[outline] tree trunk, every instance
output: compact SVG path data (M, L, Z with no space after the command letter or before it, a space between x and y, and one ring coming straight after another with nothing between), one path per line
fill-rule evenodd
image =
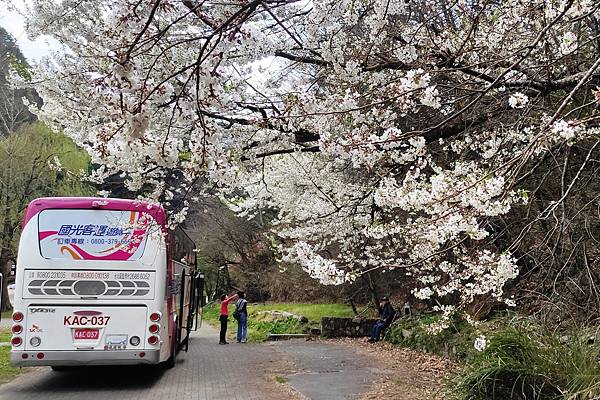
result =
M351 297L349 300L349 303L355 316L357 316L359 314L353 299Z
M224 281L224 287L226 291L229 291L232 287L231 278L230 276L228 264L225 264L223 269L222 272L223 277Z
M0 311L9 311L13 309L9 299L7 287L8 283L8 278L10 274L10 268L8 265L8 261L12 258L11 249L12 237L14 233L11 224L10 216L8 207L5 207L4 221L3 222L2 237L0 243L0 270L3 274L2 285L1 306Z
M372 278L371 273L367 273L362 275L363 280L366 282L372 301L376 308L379 307L379 298L378 291Z
M10 275L10 268L8 262L11 258L9 252L4 247L0 252L0 262L1 270L3 275L2 284L1 306L0 311L9 311L13 309L13 308L8 295L8 291L7 287L8 283L8 278Z

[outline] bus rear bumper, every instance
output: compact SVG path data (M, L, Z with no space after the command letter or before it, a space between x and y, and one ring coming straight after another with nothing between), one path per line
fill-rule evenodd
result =
M68 366L121 365L148 364L158 364L160 359L160 350L141 350L97 351L91 350L81 351L17 351L13 350L11 353L11 364L14 366ZM142 358L141 353L145 353Z

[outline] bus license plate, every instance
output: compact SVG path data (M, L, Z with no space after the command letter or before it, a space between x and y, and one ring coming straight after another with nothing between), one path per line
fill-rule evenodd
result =
M99 337L99 330L97 329L84 328L82 329L75 329L74 332L74 339L83 340L97 340Z

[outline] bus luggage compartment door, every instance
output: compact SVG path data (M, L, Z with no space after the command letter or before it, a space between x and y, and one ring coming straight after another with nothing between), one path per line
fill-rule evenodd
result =
M28 307L23 328L25 332L24 349L29 351L48 350L132 350L145 348L148 316L147 306L126 306L122 307L108 306L91 306L37 305Z

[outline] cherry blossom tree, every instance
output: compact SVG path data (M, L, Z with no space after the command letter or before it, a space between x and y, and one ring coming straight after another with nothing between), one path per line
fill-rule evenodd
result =
M29 0L27 13L29 34L50 34L65 46L37 69L33 79L45 103L38 113L91 152L94 162L103 163L95 178L121 172L129 189L175 208L173 223L183 220L190 187L199 184L218 195L240 215L259 218L266 210L278 213L272 230L284 260L300 263L310 275L326 284L340 284L372 271L389 274L400 271L421 283L414 296L434 300L447 315L484 295L513 305L504 285L517 276L528 252L522 245L537 221L555 220L581 178L597 166L600 92L600 5L594 0L147 0ZM526 216L527 222L508 241L497 223L536 202L535 189L548 159L563 160L573 147L583 151L573 173L565 173L559 194ZM574 165L565 163L564 172Z

